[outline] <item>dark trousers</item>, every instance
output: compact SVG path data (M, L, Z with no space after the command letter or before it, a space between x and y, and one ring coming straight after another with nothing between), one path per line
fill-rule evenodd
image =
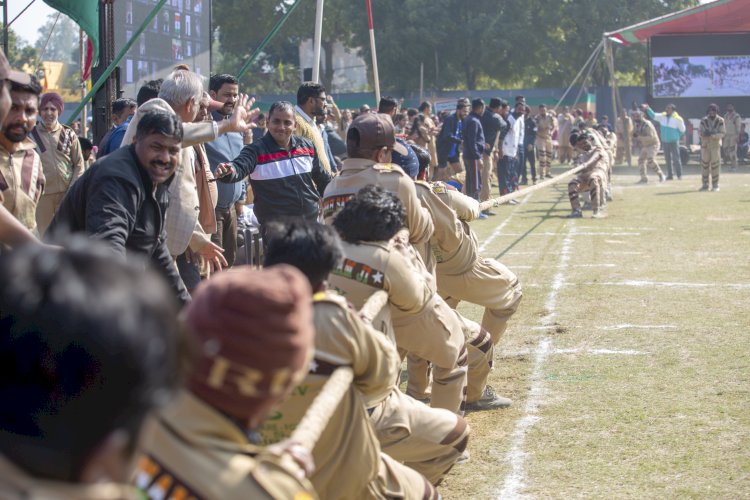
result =
M527 181L527 172L528 170L526 164L530 167L532 180L536 180L537 177L536 172L536 157L535 148L533 144L530 151L527 149L525 152L525 164L522 169L521 176L522 181L525 182Z
M498 182L501 196L515 191L518 187L518 180L516 158L512 158L504 155L498 163L497 170Z
M465 194L479 201L482 182L483 181L481 177L482 161L481 159L464 159L466 174Z
M678 177L682 177L682 168L678 142L664 142L662 144L664 152L665 161L667 168L667 174L670 179L675 175Z
M224 249L224 256L227 261L229 267L233 266L235 260L237 249L237 218L235 208L236 207L232 206L228 209L222 209L217 207L215 210L217 225L217 231L211 237L211 241L220 246Z

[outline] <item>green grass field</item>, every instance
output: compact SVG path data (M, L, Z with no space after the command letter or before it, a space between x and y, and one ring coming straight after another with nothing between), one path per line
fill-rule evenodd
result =
M580 219L566 219L570 209L564 184L528 195L520 205L499 207L497 216L473 223L485 256L494 256L517 273L524 287L524 299L496 353L496 366L489 380L497 392L515 400L511 409L467 415L473 431L470 443L471 461L455 467L441 488L444 498L750 498L750 186L750 173L722 173L721 193L699 193L700 178L693 164L681 180L658 184L652 174L649 185L637 185L637 168L617 167L614 194L606 219L590 219L590 210ZM463 302L458 309L471 319L481 320L481 308Z

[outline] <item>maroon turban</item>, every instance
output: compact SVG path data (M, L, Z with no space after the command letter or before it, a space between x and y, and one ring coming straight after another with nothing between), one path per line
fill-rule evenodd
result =
M40 109L44 107L46 104L50 103L58 109L59 114L62 114L64 107L64 103L62 97L58 93L50 92L42 95L40 105Z

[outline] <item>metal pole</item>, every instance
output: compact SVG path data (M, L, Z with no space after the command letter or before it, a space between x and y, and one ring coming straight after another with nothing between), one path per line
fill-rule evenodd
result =
M377 59L375 42L371 4L371 0L366 0L366 4L368 16L368 24L372 58L373 72L375 96L376 100L376 106L379 105L380 99L380 91L378 71Z
M82 29L79 32L79 56L81 76L82 77L85 64L85 54L84 33ZM86 106L84 106L81 112L81 127L80 132L82 137L87 137L87 119ZM86 89L85 79L81 78L80 87L82 101L85 97L85 87Z
M241 67L236 76L237 78L241 78L249 68L258 56L269 42L281 28L285 22L294 10L300 3L300 0L296 0L296 2L290 6L286 13L276 24L261 42L259 46L255 50L245 64Z
M8 30L7 25L8 27L8 8L7 6L8 0L2 0L3 18L3 49L5 54L7 55L9 50Z
M319 75L320 71L321 43L323 18L324 0L317 0L314 34L314 58L312 70L312 81L316 83L320 81Z
M420 63L420 85L419 100L420 104L423 102L424 84L424 62Z
M606 48L606 60L610 76L611 92L613 104L613 123L616 127L619 112L618 103L619 92L617 86L614 65L612 43L606 36L604 41Z
M142 25L136 30L117 55L93 85L91 89L71 115L66 125L70 125L74 119L81 111L81 110L96 92L103 86L107 79L127 53L129 49L133 46L143 32L150 24L167 0L159 0L159 2L146 17Z

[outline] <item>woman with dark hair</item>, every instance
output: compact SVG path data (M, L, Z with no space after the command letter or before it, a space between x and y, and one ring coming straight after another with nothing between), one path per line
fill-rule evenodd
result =
M419 146L425 148L427 147L431 139L428 129L425 124L425 115L421 114L416 115L412 123L410 131L409 139Z

